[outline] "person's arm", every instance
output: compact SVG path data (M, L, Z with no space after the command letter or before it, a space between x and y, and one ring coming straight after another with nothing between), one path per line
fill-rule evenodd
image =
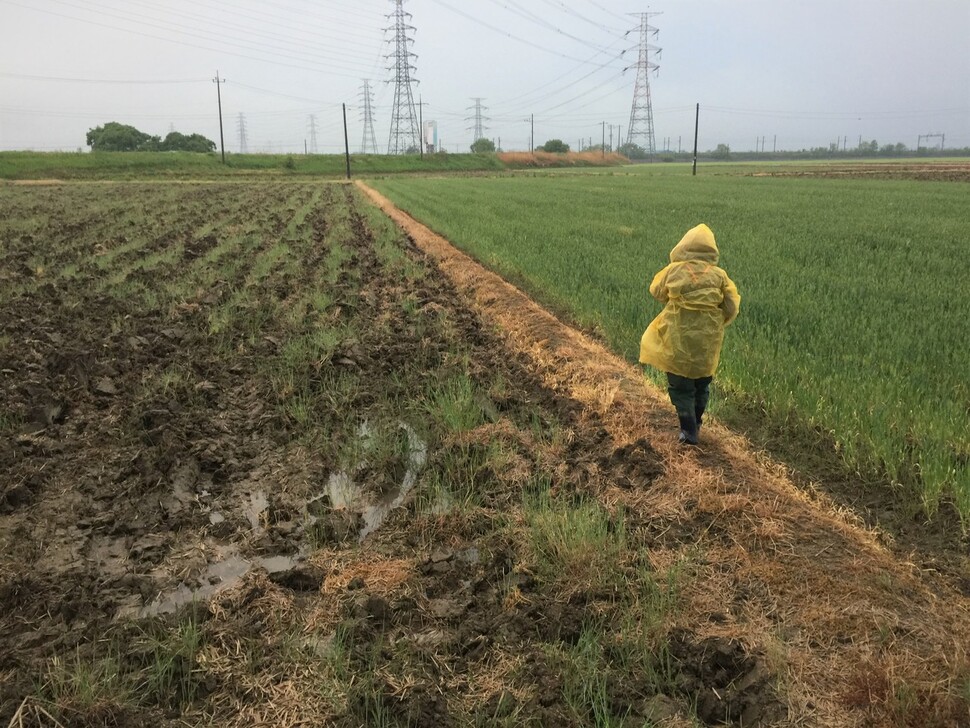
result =
M727 326L737 317L739 310L741 298L733 281L725 274L722 286L723 299L720 305L724 316L724 325Z
M649 288L650 294L662 304L666 305L669 299L666 282L669 265L656 274Z

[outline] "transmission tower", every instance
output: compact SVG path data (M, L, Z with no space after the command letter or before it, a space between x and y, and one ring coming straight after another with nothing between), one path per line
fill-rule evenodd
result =
M361 153L379 154L377 145L373 122L373 93L370 87L369 80L364 80L364 85L360 95L362 102L363 124L364 128L361 149Z
M386 17L394 19L394 52L385 57L393 60L393 65L386 70L392 71L395 89L388 148L388 154L404 154L414 150L420 150L420 136L412 89L413 80L411 74L416 68L411 62L418 57L410 51L410 45L415 41L407 34L417 29L409 24L412 14L404 12L403 5L404 0L391 0L395 5L395 12Z
M317 139L317 124L315 115L310 114L308 119L309 135L309 150L311 154L318 154Z
M237 126L239 137L239 154L247 154L248 150L247 129L244 114L240 112L238 116Z
M472 99L476 104L472 107L468 107L468 111L474 109L474 116L466 118L466 121L474 120L474 126L467 129L474 130L473 142L485 138L485 132L486 128L484 122L490 120L482 114L487 108L482 106L482 98L476 97Z
M650 37L658 34L658 29L649 24L649 18L660 13L639 13L640 25L639 59L637 65L637 76L628 130L627 144L637 144L651 156L655 154L654 126L649 76L651 71L658 72L660 66L649 59L653 53L659 56L661 49L649 43Z

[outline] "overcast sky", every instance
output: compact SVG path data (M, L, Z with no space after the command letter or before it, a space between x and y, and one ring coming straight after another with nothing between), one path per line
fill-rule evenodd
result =
M738 151L751 150L763 139L765 150L811 148L846 139L851 148L861 139L916 146L919 135L944 133L946 147L970 147L970 0L657 0L651 6L627 0L408 0L403 7L412 15L415 95L423 100L423 119L438 121L440 140L448 151L467 151L473 135L475 97L482 99L485 133L507 150L527 150L533 113L536 145L556 137L575 147L611 133L627 135L635 86L640 13L650 11L658 72L650 75L656 146L688 149L693 143L695 103L701 105L699 147L704 151L723 143ZM0 149L84 149L87 129L112 120L163 136L172 129L219 139L215 75L220 72L226 150L240 150L239 119L243 114L249 151L303 152L314 116L318 151L329 154L343 150L341 104L346 102L351 151L359 151L363 140L362 88L366 78L373 88L375 137L382 152L387 149L394 92L388 68L394 0L0 0Z

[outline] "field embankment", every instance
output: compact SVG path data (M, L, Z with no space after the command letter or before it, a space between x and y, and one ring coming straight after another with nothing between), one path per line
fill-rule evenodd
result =
M580 168L599 167L614 167L630 163L627 158L617 153L585 152L551 153L537 151L532 153L526 152L500 152L497 156L506 167L512 169L543 169L576 167Z
M0 152L0 179L17 180L42 179L80 180L157 179L198 180L231 178L266 179L319 177L340 179L346 176L346 159L344 155L317 155L229 154L224 165L219 154L147 152L53 153L27 152ZM494 154L444 154L426 155L423 159L415 155L400 156L351 154L351 175L380 174L502 171L505 167Z

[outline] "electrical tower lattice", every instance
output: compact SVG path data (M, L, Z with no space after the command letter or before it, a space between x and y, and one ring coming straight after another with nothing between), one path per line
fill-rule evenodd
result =
M482 106L482 98L476 97L472 99L475 103L474 107L468 107L468 110L474 110L474 117L470 117L465 120L470 121L474 118L474 126L467 129L473 131L473 141L477 141L484 138L486 129L484 122L490 120L482 114L488 108Z
M373 93L371 89L369 80L364 80L364 85L360 95L362 101L363 119L363 137L361 147L361 153L379 154L378 150L373 121Z
M316 116L311 114L308 121L309 131L309 152L312 154L318 154L317 136L317 127Z
M660 13L640 13L640 31L639 59L637 65L637 77L628 129L627 144L636 144L652 156L656 151L655 146L654 125L649 75L651 71L659 71L660 66L650 60L651 53L659 54L661 49L649 43L650 35L655 37L660 31L649 24L649 18Z
M395 4L395 12L387 17L394 17L394 52L385 56L395 62L387 69L395 73L392 81L395 85L394 99L387 154L419 153L421 142L412 88L412 73L417 68L410 62L418 57L409 50L413 39L408 36L408 31L416 31L415 27L408 24L412 14L404 12L403 5L404 0L392 0Z
M245 118L243 113L239 113L237 124L239 137L239 154L248 154L248 149L247 130Z

